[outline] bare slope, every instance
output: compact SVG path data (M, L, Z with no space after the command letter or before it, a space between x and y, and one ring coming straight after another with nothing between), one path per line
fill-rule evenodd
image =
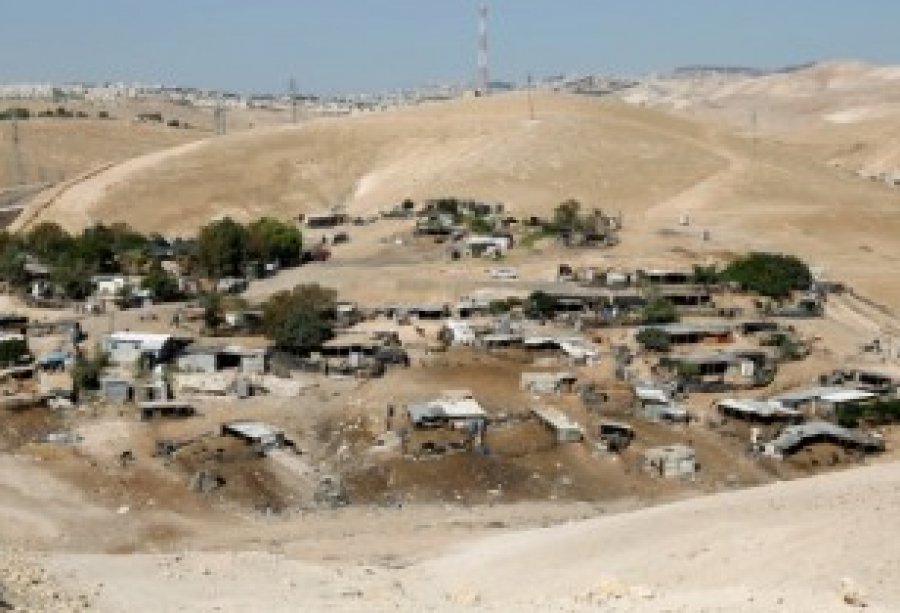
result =
M288 219L297 214L340 204L357 213L375 213L410 197L417 199L452 195L505 202L515 214L549 215L554 205L569 197L625 214L626 230L621 247L609 254L630 266L640 259L671 261L676 253L692 254L679 264L686 266L706 254L764 249L800 254L834 278L852 284L865 295L892 307L900 305L900 286L884 276L885 267L899 262L900 203L892 190L826 164L820 150L763 140L756 146L719 128L612 101L553 95L537 97L538 121L529 121L525 97L512 95L419 107L381 114L310 122L302 126L246 132L156 154L119 165L66 189L32 220L51 219L74 229L98 221L126 221L141 229L186 234L214 218L229 215L246 221L266 213ZM375 239L389 229L378 225L379 230L356 231L351 249L358 262L373 264L372 256L387 248ZM371 266L342 262L331 278L340 290L371 280ZM436 269L413 260L383 279L433 277ZM290 284L321 276L319 269L279 275L277 282ZM573 252L565 257L577 264L597 264L597 252ZM518 265L539 261L517 253ZM683 215L691 216L690 228L677 225ZM701 240L702 230L709 230L709 240ZM407 252L398 247L395 260Z
M147 125L120 120L74 119L34 119L18 123L21 153L26 183L55 182L73 177L105 163L123 161L142 154L170 147L206 136L203 132ZM10 186L12 167L11 122L0 122L0 187Z
M81 196L63 197L46 215L74 228L96 220L123 220L145 230L188 232L215 217L228 214L245 220L264 213L289 218L301 212L342 204L360 213L389 208L408 196L417 199L450 195L503 201L519 212L545 213L566 197L577 197L587 205L626 210L641 210L656 199L683 191L723 165L720 158L683 138L699 130L693 125L658 114L634 109L622 104L568 97L542 96L537 99L538 121L529 121L525 99L515 95L426 106L375 115L310 122L299 130L285 129L235 135L213 141L187 155L173 156L128 178L110 181L103 174L93 180L107 193L85 201Z
M896 611L900 605L897 581L898 563L891 525L900 497L900 475L896 465L888 464L704 498L548 528L528 530L459 545L455 551L421 550L425 561L349 567L297 561L280 553L211 553L189 552L176 556L67 555L50 563L78 591L98 584L95 611L144 611L150 606L159 611L243 611L249 606L269 611L320 610L361 611L538 611L758 611L825 612L853 610L843 601L850 584L872 611ZM385 542L406 538L403 531L384 535Z
M665 77L648 81L624 95L630 102L681 111L706 118L714 118L748 128L752 127L755 114L757 127L764 132L782 132L826 123L843 124L894 116L900 113L900 69L893 66L878 66L849 61L834 61L815 64L806 68L762 76L730 76L714 75Z

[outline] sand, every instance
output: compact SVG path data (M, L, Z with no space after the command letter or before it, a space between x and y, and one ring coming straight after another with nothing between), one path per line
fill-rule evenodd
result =
M598 517L548 528L513 532L451 547L423 548L419 556L384 565L361 563L357 565L317 563L277 552L285 542L272 543L276 549L221 553L189 551L176 555L48 555L42 562L73 591L97 588L93 611L241 611L245 610L428 611L665 611L851 611L844 597L852 585L871 611L893 611L900 607L900 590L895 581L900 565L890 528L900 497L900 476L894 463L665 505L631 513ZM404 538L402 533L384 538Z

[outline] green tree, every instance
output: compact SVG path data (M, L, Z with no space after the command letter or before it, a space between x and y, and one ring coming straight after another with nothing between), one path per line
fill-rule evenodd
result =
M76 360L72 375L74 386L76 390L81 390L88 389L95 390L100 388L100 379L104 371L109 365L109 356L98 347L95 348L94 357L87 357L79 355Z
M24 288L28 286L29 276L25 268L25 264L26 260L24 251L19 240L15 237L9 234L4 231L0 231L0 279L12 288Z
M502 315L510 312L511 308L509 301L505 300L494 300L489 303L488 308L489 313L494 316Z
M201 229L197 241L197 260L202 270L211 278L221 278L229 276L242 276L248 259L248 230L230 218L226 218L208 224Z
M302 236L300 230L294 226L269 217L264 217L248 225L248 253L249 257L265 263L276 261L283 265L296 265L300 260L302 253Z
M281 350L300 355L307 354L326 340L331 337L334 323L337 296L334 290L314 284L296 286L293 290L279 292L271 296L263 306L263 328L269 338L275 341L277 347Z
M524 315L530 319L551 319L555 314L558 307L558 302L553 296L541 291L535 291L526 299L523 305Z
M276 347L280 350L297 355L307 355L333 336L333 328L332 323L317 313L310 311L293 311L285 315L270 332L270 337L275 341Z
M492 232L494 229L494 224L488 217L480 215L471 215L465 221L470 232L478 234L486 234Z
M214 330L218 328L224 320L224 309L222 297L218 292L208 292L200 296L200 303L204 311L203 318L205 326L210 330Z
M636 335L636 339L646 350L663 353L668 352L671 348L671 337L665 330L650 327L642 330Z
M747 290L772 299L779 300L789 297L793 291L808 289L812 282L812 275L807 265L795 256L766 253L752 253L730 263L722 273L723 279L738 283Z
M658 324L664 324L677 322L679 318L677 310L673 304L668 300L662 297L654 296L649 299L642 312L642 319L644 323L649 325Z
M720 274L716 265L713 264L709 266L695 265L693 268L693 282L704 287L714 285L719 282Z
M30 253L47 262L53 262L70 259L74 246L74 240L63 228L54 222L42 222L31 230L26 236L24 241Z
M7 367L29 361L30 357L27 341L20 338L10 338L0 342L0 366Z
M578 229L581 224L580 213L581 205L577 200L569 199L557 206L554 210L553 220L552 224L557 231L569 231Z
M157 263L144 278L142 282L142 288L150 291L155 300L161 302L168 302L176 300L181 297L181 293L177 279L165 270Z
M87 269L82 261L76 261L69 265L62 264L52 268L50 277L52 282L56 284L61 290L65 297L74 300L82 300L91 295L94 289L91 276L94 271Z

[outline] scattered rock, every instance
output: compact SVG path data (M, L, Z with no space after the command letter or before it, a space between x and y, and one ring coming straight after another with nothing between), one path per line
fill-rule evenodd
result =
M851 578L843 578L840 583L840 593L842 601L849 606L864 608L868 606L868 597L863 587Z

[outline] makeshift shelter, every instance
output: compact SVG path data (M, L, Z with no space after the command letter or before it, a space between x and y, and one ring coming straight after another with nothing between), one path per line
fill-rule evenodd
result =
M577 375L570 372L522 372L520 380L520 386L522 390L538 394L555 394L572 392L575 385L578 379Z
M769 424L778 422L797 423L803 420L802 412L783 406L777 402L767 401L759 401L743 399L723 399L716 403L717 410L724 416L745 421Z
M687 445L678 444L669 446L649 449L642 456L642 466L644 471L665 478L693 476L699 469L699 464L697 463L695 450Z
M818 421L788 426L782 430L778 436L764 447L767 454L781 457L793 454L804 447L813 444L826 442L836 444L849 449L855 449L866 452L874 452L883 451L885 447L883 439L855 430L848 429L829 422Z
M584 439L585 435L583 428L557 409L548 407L532 408L532 412L540 421L554 432L558 443L573 442L578 442Z

